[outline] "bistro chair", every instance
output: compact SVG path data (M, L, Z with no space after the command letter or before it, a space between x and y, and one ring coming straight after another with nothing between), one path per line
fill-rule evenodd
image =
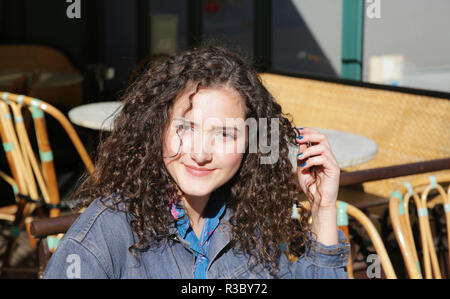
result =
M11 222L13 222L15 218L14 215L17 211L17 204L14 205L1 207L0 210L0 220L5 220ZM17 198L18 190L17 184L15 181L12 177L2 171L0 171L0 178L10 185L11 188L14 193L15 199L17 203L18 200L18 196Z
M47 218L37 219L32 222L30 227L30 231L33 237L39 240L38 257L38 278L43 278L47 264L50 259L52 254L56 249L59 244L59 240L62 238L55 238L52 236L63 236L67 231L73 223L79 216L79 213L72 214L51 218Z
M449 254L448 244L450 237L450 185L447 186L446 192L444 186L450 183L450 174L435 175L437 176L432 175L419 178L404 183L397 188L391 195L389 205L389 212L396 239L399 246L410 278L423 278L424 273L426 278L442 278L440 263L435 245L447 242L447 246L443 245L444 251L443 261L441 264L442 268L447 267L447 276L450 269L450 254L445 264L445 255ZM435 226L433 231L429 215L439 206L443 207L445 213L446 231L446 237L439 233L445 231L444 227L439 231ZM414 238L417 234L413 234L411 212L409 203L412 196L415 206L417 215L420 234L420 240L423 269L419 258L420 254L417 250ZM434 219L436 225L440 219Z
M28 224L27 229L32 247L36 247L36 241L31 237L29 229L30 220L26 218L31 216L36 207L46 206L49 210L49 217L56 217L60 215L61 204L57 178L54 165L53 155L48 136L45 118L45 113L49 114L60 123L71 140L89 173L93 173L93 164L86 150L73 127L64 115L53 106L43 101L25 96L0 91L0 131L4 149L11 173L11 177L7 175L3 176L5 180L11 184L17 199L17 208L9 210L15 214L9 219L13 221L10 237L4 257L4 267L9 265L9 259L19 231L24 224ZM30 110L32 117L38 154L36 154L29 137L29 134L25 125L23 110ZM40 207L40 217L44 216Z
M337 220L338 228L342 230L350 243L349 229L348 231L349 215L355 219L362 225L367 232L374 246L382 267L387 279L396 279L397 277L380 235L370 219L360 210L351 204L338 200L337 203ZM349 274L349 278L354 278L354 274L352 262L352 256L350 256L349 265L346 267ZM309 210L310 208L309 202L302 201L299 209L304 208ZM294 212L292 217L297 219L299 214L295 213L296 206L294 206Z

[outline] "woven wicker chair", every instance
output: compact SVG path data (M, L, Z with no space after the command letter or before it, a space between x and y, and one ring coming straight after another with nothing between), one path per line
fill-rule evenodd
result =
M338 201L337 208L338 206L338 226L346 235L350 241L350 237L348 227L348 216L350 216L357 220L364 228L368 234L370 239L375 247L375 250L379 258L385 274L388 279L392 279L397 278L391 262L385 247L381 238L377 230L371 220L360 210L354 206L350 204L343 201ZM348 269L349 273L349 277L353 278L352 258L350 256L350 261Z
M386 212L391 192L402 182L406 180L410 181L422 177L425 173L442 174L450 174L450 104L450 100L398 92L287 76L267 73L259 74L264 85L282 107L284 113L289 113L295 125L340 130L364 136L375 141L378 146L377 156L369 162L342 169L340 186L339 199L350 203L366 212L372 219ZM388 224L383 222L383 226Z
M397 278L390 259L383 242L377 230L370 219L360 210L351 204L338 200L337 205L338 212L337 219L338 228L343 231L349 241L351 240L349 234L348 225L350 216L357 220L366 231L375 248L376 253L380 259L380 262L387 279L393 279ZM310 210L310 205L308 201L302 201L297 214L293 214L293 218L300 216L301 209L305 209ZM353 269L352 258L350 255L349 265L346 267L349 274L349 278L355 278ZM296 260L296 257L288 254L289 260Z
M8 221L13 222L15 218L14 214L17 212L17 205L13 205L11 206L7 206L0 208L0 219ZM2 171L0 171L0 178L2 179L11 186L11 190L12 189L15 196L16 202L18 202L18 198L17 196L18 192L17 185L16 181L10 176Z
M374 140L378 146L377 157L366 163L342 169L344 172L349 172L445 158L450 158L450 101L446 99L422 96L391 91L293 77L273 74L265 73L260 75L264 84L282 107L283 112L291 114L295 126L304 126L333 129L361 135ZM416 174L403 177L395 177L362 183L364 192L388 199L392 190L402 181L417 178L421 174ZM438 172L450 173L449 169Z
M447 191L445 191L445 185L450 183L450 174L441 174L434 176L426 176L401 184L391 195L389 205L389 211L396 238L400 248L408 273L411 278L423 278L419 257L414 240L413 233L411 226L409 202L412 197L416 207L420 231L420 235L422 254L422 258L425 274L425 278L442 278L441 271L435 245L435 236L433 236L431 226L429 220L429 210L433 209L436 205L443 205L445 213L447 236L447 245L446 249L448 252L448 243L450 239L450 185L447 186ZM448 253L447 263L448 271L450 271L450 254ZM432 195L432 190L436 190L438 195Z
M12 185L16 195L17 201L16 209L9 209L14 215L10 218L13 222L11 237L4 258L4 267L8 266L10 256L17 234L24 222L23 220L30 216L36 207L43 204L50 208L50 217L60 216L60 197L51 148L46 128L44 111L54 117L64 128L75 147L88 171L93 173L93 164L75 130L65 116L54 107L42 101L28 97L9 93L0 92L0 132L6 156L11 172L11 178L7 175L2 176ZM33 120L40 160L37 159L30 141L24 122L23 107L32 112ZM36 241L31 236L28 224L27 229L32 247L36 247ZM24 223L29 224L30 218Z

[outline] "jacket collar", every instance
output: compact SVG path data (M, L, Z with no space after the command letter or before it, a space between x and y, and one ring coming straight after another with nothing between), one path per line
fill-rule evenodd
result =
M231 232L229 224L229 220L233 214L231 209L227 208L225 211L224 215L221 220L219 225L216 229L211 238L210 242L208 255L209 261L208 270L220 252L230 243L231 239Z
M230 243L231 239L231 232L229 224L229 220L233 214L233 212L228 206L223 213L219 225L215 230L212 236L211 236L208 253L209 263L208 269L215 259L220 252ZM169 228L169 232L173 239L180 242L185 248L191 251L189 242L186 241L179 233L175 221L173 221ZM226 196L224 192L219 190L216 194L226 203Z

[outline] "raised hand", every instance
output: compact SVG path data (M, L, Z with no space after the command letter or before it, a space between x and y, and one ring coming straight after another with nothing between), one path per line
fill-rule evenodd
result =
M300 136L296 138L300 146L297 155L298 164L297 171L299 182L302 189L306 194L306 187L313 179L310 169L312 166L317 167L320 180L319 190L322 195L322 199L319 204L318 208L324 208L335 207L339 188L340 169L335 157L334 156L325 135L311 128L303 128L298 130ZM318 194L315 186L314 185L310 187L314 198L309 198L314 204L318 204ZM306 146L308 142L312 143L310 147Z

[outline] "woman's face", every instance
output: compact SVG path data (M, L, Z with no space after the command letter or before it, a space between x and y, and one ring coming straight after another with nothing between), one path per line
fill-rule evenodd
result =
M240 167L247 142L247 134L245 124L245 103L239 93L233 89L225 87L199 89L192 99L192 108L183 115L184 111L189 107L189 95L193 93L192 89L179 96L173 105L169 122L169 127L166 132L163 149L164 162L170 174L184 193L191 196L203 196L208 195L231 179Z

